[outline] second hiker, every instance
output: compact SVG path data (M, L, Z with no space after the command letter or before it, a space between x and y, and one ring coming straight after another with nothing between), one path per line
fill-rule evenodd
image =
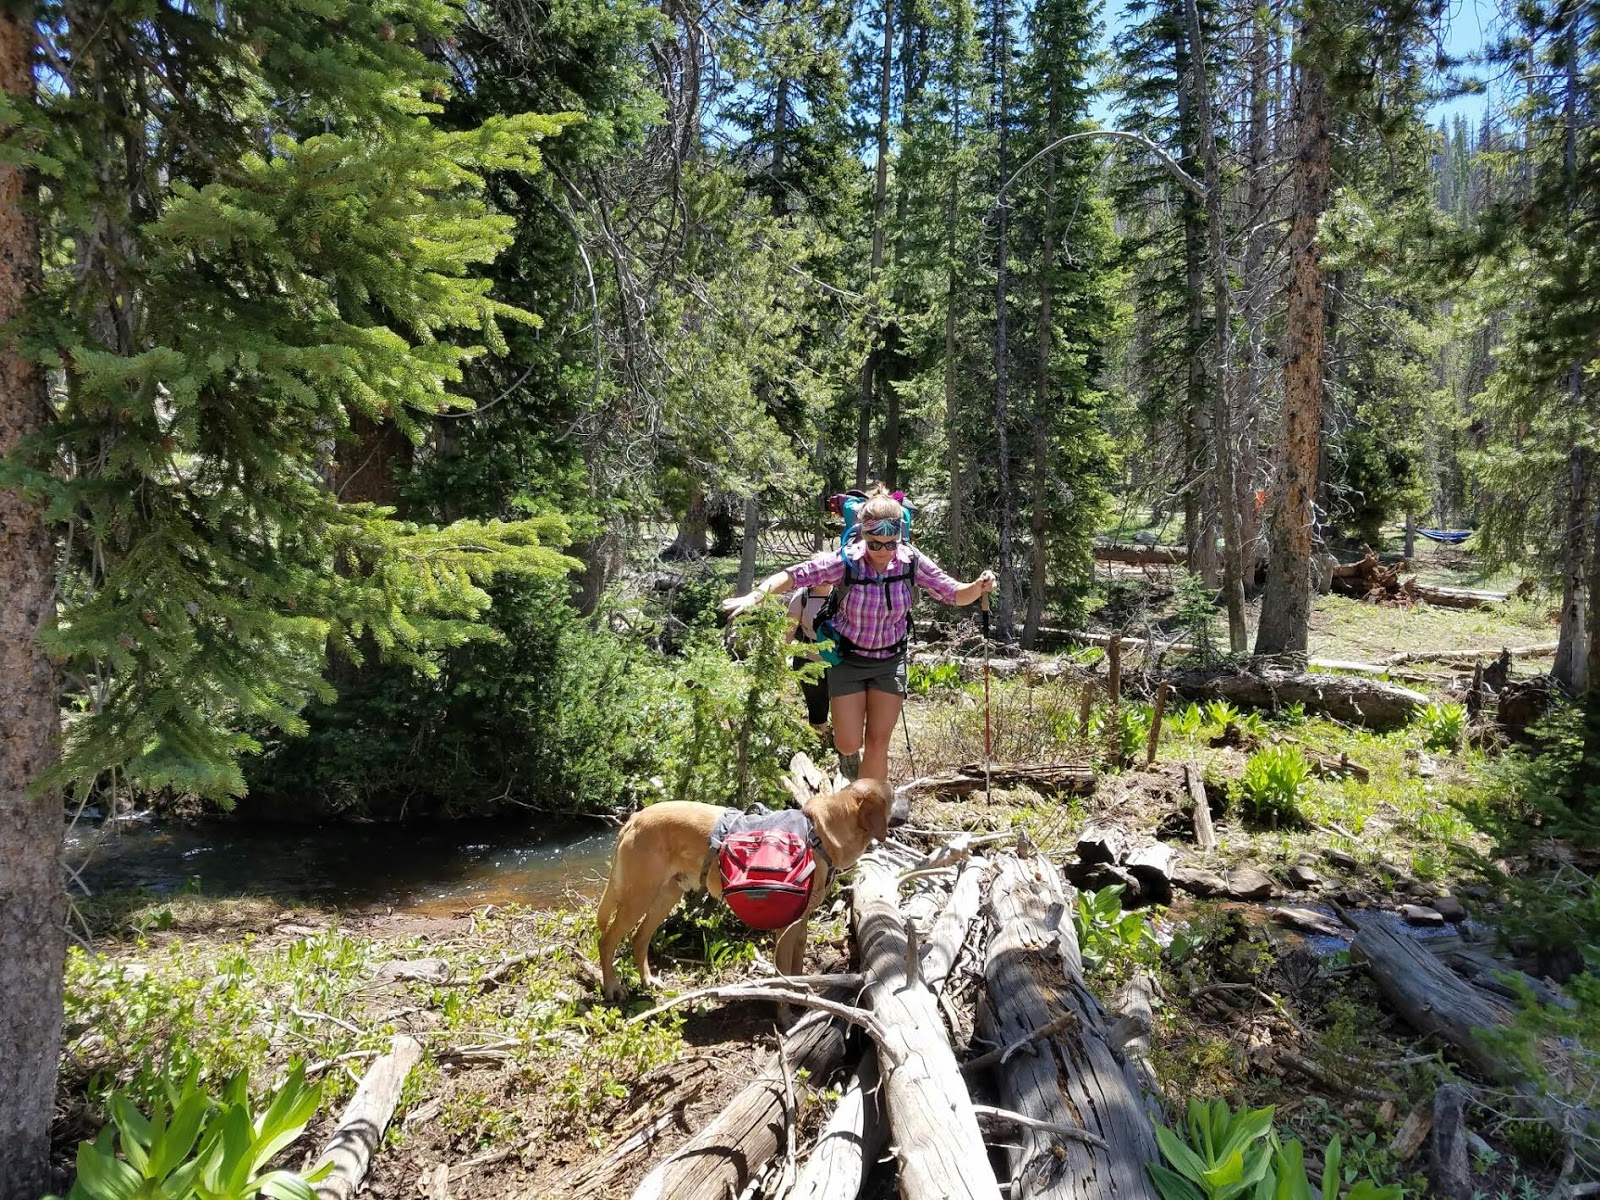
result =
M840 661L827 672L834 742L842 772L849 778L888 779L888 746L906 694L907 658L911 611L916 587L946 604L967 605L995 588L995 574L987 570L972 582L960 583L904 539L907 515L897 499L880 495L862 504L855 529L847 532L845 544L768 578L750 592L723 602L734 618L760 602L764 596L827 583L837 585L817 620L817 637L834 641Z

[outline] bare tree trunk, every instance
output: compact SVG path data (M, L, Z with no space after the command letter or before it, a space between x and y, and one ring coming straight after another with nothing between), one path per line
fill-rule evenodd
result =
M883 0L883 16L873 217L870 269L871 284L877 285L884 261L888 158L889 153L893 55L893 8L895 0ZM879 302L875 292L871 301L875 310L869 325L869 348L862 376L862 403L858 426L855 481L858 488L865 486L869 477L871 419L882 369L882 323L876 307Z
M1563 593L1558 648L1552 675L1574 695L1582 695L1589 685L1585 590L1590 582L1585 568L1588 543L1588 499L1591 489L1589 454L1580 441L1569 451L1568 515L1563 531ZM1567 71L1564 105L1565 130L1564 163L1569 189L1569 212L1576 206L1578 49L1573 28L1570 24L1565 35ZM1584 376L1583 362L1575 360L1569 371L1568 390L1574 415L1582 411Z
M1211 589L1220 585L1219 561L1216 552L1216 481L1212 469L1215 431L1207 393L1204 336L1204 271L1205 233L1199 201L1185 191L1180 200L1184 245L1188 370L1185 419L1185 536L1189 567ZM1193 171L1193 159L1205 132L1198 126L1192 68L1198 49L1191 32L1175 31L1176 62L1188 68L1180 70L1177 101L1179 130L1187 169Z
M37 635L53 613L53 540L41 506L10 490L0 490L0 1200L35 1200L49 1189L48 1155L60 1042L67 908L62 861L63 820L59 792L29 790L55 758L58 727L58 679ZM0 327L18 319L40 285L39 231L33 213L34 181L10 161L0 162ZM0 455L11 455L22 440L40 431L49 417L43 374L12 337L0 344ZM31 5L18 3L0 11L0 90L11 101L26 105L33 98Z
M1223 186L1215 146L1215 134L1205 62L1205 47L1197 0L1185 0L1191 45L1191 66L1207 192L1208 254L1212 267L1213 315L1216 376L1213 386L1214 487L1224 544L1222 586L1228 614L1230 650L1237 654L1247 650L1243 577L1244 569L1233 462L1231 404L1232 338L1230 326L1230 299L1222 214Z
M679 523L679 530L673 542L663 553L663 558L674 559L702 558L707 556L707 543L708 521L704 490L696 485L687 510Z
M1586 573L1589 525L1587 503L1590 487L1588 453L1582 445L1576 445L1569 451L1566 518L1562 534L1563 556L1563 582L1561 616L1557 650L1551 673L1572 695L1581 695L1587 688ZM1582 370L1574 367L1574 375Z
M1246 591L1253 591L1258 550L1259 517L1255 502L1255 481L1258 476L1257 420L1265 398L1265 311L1271 288L1267 275L1269 184L1269 77L1272 40L1265 11L1257 9L1253 19L1249 84L1249 125L1246 208L1244 219L1247 230L1242 271L1243 305L1247 344L1243 382L1235 409L1238 457L1236 465L1236 504L1240 522L1240 543L1244 558Z
M1050 493L1048 419L1051 400L1049 384L1053 329L1056 191L1056 159L1052 154L1047 161L1044 188L1043 244L1041 248L1041 282L1037 318L1038 328L1034 412L1032 418L1033 446L1033 475L1031 527L1031 575L1027 610L1021 642L1024 647L1032 648L1042 616L1047 580L1047 498ZM1060 100L1053 88L1048 103L1048 120L1044 140L1048 146L1059 138Z
M1013 501L1007 432L1008 412L1008 210L1006 197L997 195L997 213L995 357L996 391L997 514L999 553L996 613L998 637L1003 641L1012 641L1015 594L1015 573L1012 542ZM1010 44L1009 13L1005 0L995 0L992 43L994 57L995 112L998 134L998 181L1009 179L1009 84Z
M742 546L736 593L741 595L750 592L754 588L761 523L759 499L753 494L746 499L744 513Z
M1298 67L1295 110L1298 127L1293 218L1290 236L1290 275L1285 334L1285 389L1280 474L1271 518L1268 574L1257 635L1255 654L1305 657L1308 648L1313 499L1317 482L1322 407L1326 281L1317 240L1317 225L1327 205L1331 160L1330 130L1331 102L1326 79L1316 64L1308 62ZM1317 17L1315 10L1303 17L1303 29Z

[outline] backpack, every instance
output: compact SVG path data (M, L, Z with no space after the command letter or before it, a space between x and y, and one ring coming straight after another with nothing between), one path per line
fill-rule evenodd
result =
M743 923L758 930L784 929L802 917L810 898L816 863L811 845L799 835L779 828L732 833L723 840L717 854L724 901Z
M858 649L835 626L833 621L848 587L882 584L887 604L890 585L903 580L909 580L910 598L905 614L905 635L890 648L874 648L873 658L892 658L912 639L912 611L916 597L916 558L914 553L906 571L878 579L868 580L857 576L842 547L840 553L844 563L844 577L827 598L814 623L818 644L817 656L830 666L837 666L846 654Z

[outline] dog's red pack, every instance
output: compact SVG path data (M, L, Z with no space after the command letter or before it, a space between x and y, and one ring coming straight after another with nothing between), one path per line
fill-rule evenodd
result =
M763 930L782 929L800 919L807 909L816 865L813 850L804 838L783 829L768 829L734 833L721 842L718 857L724 900L741 921L753 928Z

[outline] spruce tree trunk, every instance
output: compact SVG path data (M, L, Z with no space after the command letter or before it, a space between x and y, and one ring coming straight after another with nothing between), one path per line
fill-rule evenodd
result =
M871 419L882 372L882 327L876 291L884 260L888 159L890 136L893 54L893 0L883 0L882 46L881 50L873 216L870 267L870 279L873 289L870 302L875 309L868 329L869 348L862 376L862 405L858 423L855 487L865 487L869 477Z
M948 532L952 569L959 573L966 560L965 495L957 385L957 300L960 284L957 268L957 233L960 193L959 167L952 165L945 218L946 228L947 275L944 320L944 382L946 450L948 485ZM962 98L958 81L952 95L952 150L960 150Z
M746 498L743 520L743 536L736 594L746 594L754 588L761 523L759 500L754 494Z
M52 611L54 548L42 507L6 489L0 492L0 1200L36 1200L48 1190L48 1157L60 1044L67 908L62 861L63 817L60 796L53 790L29 791L55 757L59 719L58 679L37 637ZM0 326L16 319L40 285L40 250L31 179L11 163L0 163ZM48 418L47 395L39 367L19 351L14 337L0 344L0 455L12 454L21 440L40 431ZM18 3L0 12L0 90L12 101L25 104L33 97L31 6Z
M1331 98L1321 69L1309 62L1298 68L1295 111L1298 130L1292 222L1289 244L1290 274L1285 333L1285 386L1282 451L1269 535L1269 564L1255 649L1256 655L1289 655L1303 658L1308 651L1313 500L1317 483L1322 413L1326 280L1317 243L1317 225L1327 205L1331 160L1330 130ZM1302 20L1307 27L1319 18L1315 4Z
M1563 549L1562 602L1558 646L1550 674L1573 695L1580 695L1586 690L1589 678L1587 669L1588 641L1586 629L1586 575L1589 525L1588 502L1590 487L1588 452L1579 444L1569 451L1566 516L1561 541Z
M1211 588L1220 587L1220 564L1216 549L1216 482L1212 469L1215 448L1212 409L1208 402L1205 333L1205 214L1198 200L1186 190L1179 199L1184 241L1187 374L1186 396L1185 537L1189 569ZM1175 33L1175 62L1179 71L1177 103L1179 134L1184 154L1182 166L1192 175L1196 174L1195 161L1201 137L1193 85L1193 63L1197 49L1181 29Z
M1265 13L1258 9L1253 19L1249 84L1250 117L1245 221L1247 230L1241 279L1247 346L1243 378L1235 411L1239 460L1236 464L1236 503L1239 516L1246 592L1253 592L1258 549L1259 516L1255 503L1254 481L1257 477L1256 417L1264 401L1266 300L1272 289L1265 269L1270 226L1266 216L1269 202L1269 58L1272 40Z
M1230 402L1232 361L1230 301L1222 212L1223 185L1215 148L1215 135L1205 63L1205 47L1197 0L1184 0L1190 33L1192 74L1207 192L1208 254L1212 270L1215 381L1212 386L1216 508L1223 538L1222 589L1228 616L1230 651L1238 655L1247 651L1248 632L1246 627L1243 582L1244 568L1232 447L1233 427Z
M1012 539L1013 496L1012 492L1007 429L1008 417L1008 288L1008 199L997 194L996 213L996 312L995 333L997 496L997 516L999 551L996 617L998 639L1004 642L1012 641L1015 585ZM1009 39L1009 14L1004 0L995 0L992 45L995 67L995 116L998 134L998 179L1002 185L1009 177L1008 149L1010 44Z
M678 532L673 542L662 554L663 558L673 560L707 557L707 544L708 522L704 489L696 486L688 508L680 522Z
M1042 617L1047 580L1047 523L1049 487L1049 454L1050 364L1053 335L1056 194L1056 159L1052 154L1047 161L1043 191L1044 207L1041 264L1034 410L1032 420L1033 442L1033 472L1031 534L1031 573L1028 605L1021 642L1024 647L1032 649ZM1060 99L1053 87L1048 101L1048 119L1043 141L1052 145L1060 135Z

